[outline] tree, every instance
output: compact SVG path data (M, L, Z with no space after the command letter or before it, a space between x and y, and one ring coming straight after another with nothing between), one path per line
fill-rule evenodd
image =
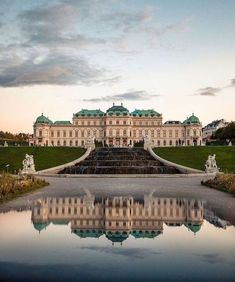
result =
M215 137L216 138L220 140L231 140L235 139L235 122L230 122L232 123L229 123L226 127L218 129L215 133L214 135Z

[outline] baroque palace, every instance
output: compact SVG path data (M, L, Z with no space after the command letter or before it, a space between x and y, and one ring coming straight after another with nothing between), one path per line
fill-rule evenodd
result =
M42 115L37 118L34 124L33 145L38 146L79 146L86 147L87 139L94 138L97 142L101 142L103 146L118 147L132 146L136 143L141 142L145 136L148 136L154 147L163 146L179 146L202 145L202 126L200 120L193 114L182 122L176 120L163 123L163 118L161 114L152 109L146 110L141 110L135 109L132 113L122 105L114 105L105 112L98 110L93 110L83 109L73 115L72 123L69 121L58 121L52 122L49 118Z

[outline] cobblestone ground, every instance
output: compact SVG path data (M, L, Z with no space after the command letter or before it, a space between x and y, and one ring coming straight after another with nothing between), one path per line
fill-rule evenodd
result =
M216 211L232 223L235 224L235 197L219 191L205 187L200 184L203 176L192 176L188 177L151 178L73 178L51 177L44 177L50 184L50 185L32 193L0 205L0 212L7 211L13 209L17 209L17 210L30 208L33 203L36 199L48 197L63 197L80 196L85 194L85 189L88 189L91 193L101 197L114 196L130 196L141 197L146 194L153 192L154 197L163 197L196 198L203 199L210 207L216 207Z

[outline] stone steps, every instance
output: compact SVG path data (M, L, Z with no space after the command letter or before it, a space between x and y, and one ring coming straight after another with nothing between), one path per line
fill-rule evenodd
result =
M67 174L176 174L180 172L173 167L164 165L160 162L152 157L148 152L141 148L99 148L94 151L83 161L79 163L74 166L68 167L58 173Z

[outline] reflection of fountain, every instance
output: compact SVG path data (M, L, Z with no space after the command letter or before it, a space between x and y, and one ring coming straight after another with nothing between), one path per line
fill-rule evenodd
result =
M85 160L78 164L74 166L66 168L59 173L72 174L166 174L179 173L178 170L170 166L166 166L152 157L148 152L143 149L139 148L100 148L93 151Z
M71 226L72 232L82 238L87 237L92 237L97 238L104 234L106 238L110 240L114 243L117 242L121 243L131 235L136 238L153 238L163 233L163 225L164 221L168 226L179 226L184 225L194 232L199 231L203 221L203 203L199 200L193 200L173 198L165 198L153 197L153 193L145 196L143 200L136 200L132 197L117 197L97 199L86 189L86 195L82 197L50 198L42 199L37 201L32 211L32 220L34 225L37 230L41 230L51 223L56 224L67 224L71 221Z

